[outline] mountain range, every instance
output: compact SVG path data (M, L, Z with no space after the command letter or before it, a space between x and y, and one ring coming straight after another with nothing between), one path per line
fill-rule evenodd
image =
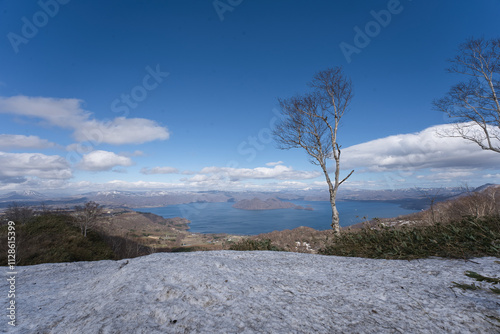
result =
M297 200L312 201L328 201L329 197L328 191L309 190L282 192L259 192L251 191L243 192L221 191L203 191L199 192L181 191L145 191L139 192L115 190L107 191L90 192L72 196L49 196L33 190L17 192L10 192L0 196L0 208L4 208L14 202L29 205L43 205L55 207L70 207L90 201L94 201L103 205L114 207L134 208L155 207L191 203L228 202L235 202L255 199L264 200L275 198L285 201ZM340 189L337 200L342 201L381 201L397 203L405 207L421 209L429 205L431 199L436 202L457 196L465 192L463 188L456 187L454 188L414 188L379 190L362 190ZM480 191L492 186L492 184L486 184L473 190Z

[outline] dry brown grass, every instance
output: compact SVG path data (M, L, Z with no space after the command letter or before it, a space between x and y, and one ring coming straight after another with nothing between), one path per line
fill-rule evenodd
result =
M312 228L302 226L291 230L276 231L249 237L248 240L259 241L269 240L272 245L281 250L294 252L309 253L316 253L320 248L324 247L329 240L333 237L333 230L319 231Z

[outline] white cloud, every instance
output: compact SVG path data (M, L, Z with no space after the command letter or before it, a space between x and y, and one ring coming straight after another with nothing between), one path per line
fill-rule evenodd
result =
M42 119L50 124L65 128L74 128L85 121L90 117L90 113L80 108L82 101L77 99L62 99L38 97L15 96L10 98L0 97L0 113L10 113L18 115L34 117Z
M67 145L66 148L67 151L74 151L82 155L88 153L89 153L94 150L94 146L92 144L88 143L72 143L74 144Z
M174 174L179 172L177 168L171 167L155 167L151 168L142 168L140 171L141 173L146 175L157 174Z
M179 180L184 183L187 188L200 190L207 189L212 189L253 190L280 190L290 188L305 189L317 185L313 182L299 182L295 180L313 179L322 176L322 173L318 171L305 171L295 170L291 167L277 165L272 168L268 167L246 168L216 167L206 167L198 172L184 172L181 174L194 175L190 178L184 177ZM250 180L257 180L254 182L244 182ZM324 187L323 182L320 187Z
M78 165L78 168L89 171L105 171L110 170L114 167L119 166L127 167L133 165L133 161L129 157L121 156L108 151L97 150L84 155Z
M281 165L277 165L272 168L264 167L259 167L251 169L245 168L215 167L205 167L198 173L203 174L217 174L228 178L233 181L244 179L278 179L282 180L305 179L311 179L322 175L319 171L297 171L292 168ZM188 180L194 179L192 178Z
M61 190L65 189L69 184L66 179L41 179L34 177L23 178L23 182L2 182L2 178L0 176L0 191L5 192L15 191L30 190L36 190L41 192L45 194L56 191L60 195Z
M51 125L74 130L73 136L77 141L84 142L91 142L94 146L103 143L118 145L125 144L139 144L155 140L165 140L169 138L169 133L167 128L161 126L154 121L141 118L136 118L128 119L123 117L119 117L108 121L101 121L91 118L91 113L82 109L81 105L83 101L76 99L62 99L39 97L16 96L14 97L0 97L0 113L7 113L24 116L39 118Z
M87 121L83 123L75 129L74 137L78 141L82 142L89 141L95 144L106 143L115 145L130 144L140 144L151 141L158 140L165 140L169 138L169 133L167 129L158 125L155 121L141 118L132 118L130 119L119 117L111 121L104 122L93 120Z
M269 162L265 164L268 166L272 166L270 167L283 164L283 161L278 161L276 162Z
M186 190L185 184L181 183L152 182L148 181L136 181L132 182L120 180L112 180L102 184L96 184L88 185L83 189L103 189L112 190L114 189L135 191L148 190L166 189L179 190Z
M71 169L68 162L62 157L55 155L50 156L38 153L10 153L0 152L0 179L5 183L20 183L25 181L27 177L35 177L45 179L67 179L72 177Z
M225 179L224 175L220 174L210 175L201 175L199 174L187 179L185 178L184 178L180 180L189 182L198 183L204 183L206 186L208 182L212 182L215 185L217 182L222 181ZM232 180L230 181L234 181L236 180Z
M500 154L494 152L481 150L478 145L460 138L442 137L437 134L450 130L451 125L437 125L416 133L395 135L348 147L342 151L341 168L346 169L352 169L365 168L369 171L378 172L382 171L413 170L432 168L498 168L500 164Z
M483 176L483 178L492 179L496 179L500 180L500 173L496 173L498 174L487 174Z
M19 135L0 134L0 149L4 150L17 149L25 149L29 148L38 149L42 149L54 147L56 146L56 144L44 139L42 139L37 136L29 135L31 136Z
M466 170L452 170L454 169L443 171L439 169L437 170L433 169L431 174L425 175L417 175L416 178L423 180L430 180L438 182L450 182L454 180L461 179L466 179L474 175L474 171Z

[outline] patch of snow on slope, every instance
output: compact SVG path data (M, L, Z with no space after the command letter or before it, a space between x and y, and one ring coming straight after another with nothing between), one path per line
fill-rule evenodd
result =
M16 333L311 333L479 333L499 331L490 316L500 318L499 298L487 291L462 292L458 289L450 289L452 281L473 282L463 274L466 269L493 276L498 275L500 265L494 262L497 258L477 258L472 261L433 259L406 261L365 259L278 252L255 252L216 251L188 253L160 253L128 260L52 264L18 267L16 300L18 325L15 329ZM9 291L4 278L0 284L0 291ZM3 297L0 307L5 310L7 305ZM8 327L5 319L1 329Z

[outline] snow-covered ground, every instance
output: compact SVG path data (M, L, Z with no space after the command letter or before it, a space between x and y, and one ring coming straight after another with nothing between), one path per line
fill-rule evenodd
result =
M476 258L471 261L436 259L403 261L337 257L295 253L216 251L188 253L161 253L129 260L36 265L18 268L16 287L17 325L14 329L7 325L6 298L2 298L2 311L0 331L23 333L474 333L498 333L500 322L490 317L500 318L500 298L485 290L463 292L459 289L450 289L452 281L472 283L471 279L462 274L467 270L494 276L500 273L499 258ZM0 284L1 295L6 295L9 288L4 278ZM6 273L8 268L0 267Z

